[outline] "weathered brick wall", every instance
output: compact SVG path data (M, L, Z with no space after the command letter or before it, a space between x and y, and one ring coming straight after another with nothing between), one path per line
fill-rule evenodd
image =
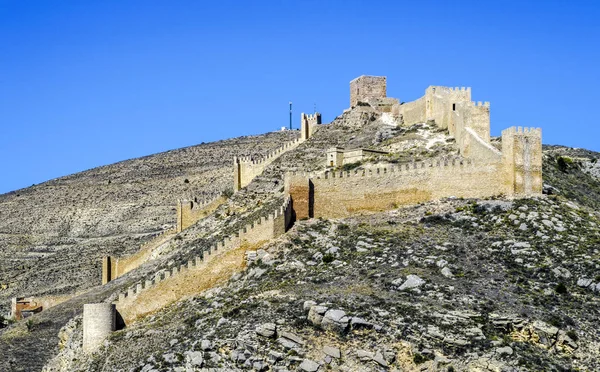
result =
M386 98L386 77L382 76L367 76L363 75L355 79L350 82L350 107L354 107L357 106L358 102L367 102L372 99Z

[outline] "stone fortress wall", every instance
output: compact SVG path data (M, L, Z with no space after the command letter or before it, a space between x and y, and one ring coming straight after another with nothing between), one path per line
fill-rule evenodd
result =
M300 137L292 141L286 143L277 149L271 152L261 159L254 159L250 157L234 157L233 162L234 167L233 178L233 191L236 192L245 187L256 177L260 175L268 165L269 165L284 153L294 149L300 145L304 140Z
M177 200L177 223L176 232L181 232L197 222L219 206L226 200L220 193L218 193L200 200Z
M381 112L391 113L403 125L425 122L433 122L456 138L461 157L395 165L385 165L347 172L327 171L308 173L288 173L285 177L285 203L268 215L243 228L236 234L208 247L185 264L156 272L118 295L116 306L126 323L201 290L211 276L232 274L222 267L240 267L241 252L284 234L296 219L317 217L330 218L346 217L357 213L380 211L449 196L483 198L502 194L508 196L524 196L540 194L542 186L541 161L541 129L511 127L502 132L502 152L490 144L489 103L472 103L470 88L428 87L424 96L413 102L402 104L397 100L386 97L386 78L362 76L350 82L352 106L369 106ZM234 192L246 186L280 155L295 148L312 136L320 123L320 114L310 115L301 114L301 137L287 143L261 160L246 158L234 158ZM86 313L84 309L84 343L90 351L102 342L111 326L108 308L100 308L89 315L88 330L95 329L86 335ZM179 200L177 228L167 231L171 235L200 220L210 204L219 203L218 199L197 205ZM150 256L145 253L113 264L110 258L104 263L103 279L110 279L113 271L118 275L146 261Z
M310 114L301 113L301 139L302 141L306 140L312 136L316 131L319 127L317 125L321 124L321 114L317 112L318 113Z
M177 232L176 228L171 228L160 233L149 241L141 245L140 249L135 253L129 256L123 257L118 257L106 256L102 258L102 284L105 284L133 270L150 259L156 248L169 241Z
M502 131L502 152L495 148L490 141L490 102L471 102L471 89L430 86L424 96L413 102L402 104L391 101L385 95L385 77L370 77L362 76L350 82L351 105L368 105L376 109L392 102L391 112L402 125L431 122L444 129L448 129L450 135L455 137L462 159L440 160L430 163L415 163L398 166L384 166L358 172L327 172L319 174L287 174L285 183L287 191L292 197L297 218L312 217L346 217L358 212L387 210L399 206L452 196L461 197L488 197L502 194L508 196L542 194L542 162L541 129L515 127Z
M181 232L212 212L226 200L221 194L215 194L199 201L177 200L177 206L176 227L163 231L141 246L137 252L129 256L123 257L104 256L102 260L102 284L105 284L133 270L141 265L151 259L156 249L171 240L175 234Z
M374 167L365 170L341 171L328 171L320 173L306 174L301 172L288 174L286 178L286 190L292 196L296 218L339 218L348 217L361 212L373 212L394 209L402 205L409 205L450 196L461 197L485 197L508 193L510 187L503 174L502 163L477 164L470 159L438 159L430 162L418 162L400 165Z
M115 303L119 312L126 321L135 318L134 314L145 313L167 305L160 302L159 298L166 298L163 296L157 296L157 302L150 305L154 309L148 308L147 304L143 306L136 304L137 297L143 292L153 288L160 283L176 293L177 282L175 279L181 274L199 267L211 254L235 249L247 245L252 246L278 237L286 232L293 222L292 202L290 197L286 197L282 205L265 217L259 219L241 229L234 235L224 239L202 251L201 254L191 259L186 264L157 272L147 279L139 282L118 295L118 299ZM177 299L172 297L171 301Z

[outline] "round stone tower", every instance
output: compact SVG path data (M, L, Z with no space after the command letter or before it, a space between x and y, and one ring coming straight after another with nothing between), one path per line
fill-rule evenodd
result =
M115 330L116 324L116 308L114 304L106 303L97 303L95 304L84 304L83 315L83 348L84 352L92 352L96 350L111 333Z

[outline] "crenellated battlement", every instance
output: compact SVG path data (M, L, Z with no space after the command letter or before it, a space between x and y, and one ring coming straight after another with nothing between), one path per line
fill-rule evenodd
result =
M233 160L234 170L234 175L233 190L238 191L249 184L253 179L261 174L265 168L282 155L282 154L294 149L304 141L301 137L285 143L276 149L267 153L262 157L257 159L249 156L244 156L240 157L234 156Z
M155 241L160 239L166 236L176 233L176 229L177 228L173 227L166 230L164 230L154 235L153 234L152 240L145 242L140 245L140 249L144 249L155 244Z
M221 193L213 193L205 196L199 200L197 197L193 200L178 200L176 208L177 210L177 218L176 232L181 232L207 215L225 201Z
M431 86L427 89L434 89L439 93L447 93L458 92L462 92L466 93L471 92L471 87L456 87L436 86Z
M457 168L457 169L477 166L474 160L470 159L455 157L445 157L427 161L411 162L399 164L391 164L357 170L345 171L330 171L330 170L314 172L294 171L286 173L286 177L291 177L311 179L333 180L343 178L358 177L356 178L384 177L390 175L396 176L399 173L411 173L418 172L422 170L451 168L452 169Z
M297 139L287 142L282 145L276 149L267 153L259 158L255 158L251 156L234 156L233 159L234 164L242 164L244 163L250 165L261 165L267 162L270 162L281 155L282 153L286 152L300 144L302 141L299 137Z
M301 140L308 140L314 133L318 129L318 125L321 124L321 114L319 113L309 114L301 113L301 120L300 118L301 126Z
M177 227L173 227L154 235L149 241L141 244L139 250L135 253L129 256L123 257L118 257L104 256L102 259L102 284L105 284L117 278L138 267L149 259L152 253L155 249L168 241L178 232Z
M200 267L207 257L219 251L229 250L240 247L245 243L254 244L275 238L283 234L290 225L292 221L292 205L291 197L287 195L281 205L272 210L267 216L261 217L240 229L235 234L225 237L219 241L203 249L200 253L183 264L173 266L167 269L163 269L139 281L124 291L118 294L118 299L114 302L119 306L133 300L142 293L156 286L160 283L176 277L190 270Z
M540 136L541 138L542 129L538 127L519 127L513 126L502 131L502 136L509 135L521 135Z
M306 114L302 113L302 116L307 120L313 122L317 122L315 121L320 120L320 113L308 114Z

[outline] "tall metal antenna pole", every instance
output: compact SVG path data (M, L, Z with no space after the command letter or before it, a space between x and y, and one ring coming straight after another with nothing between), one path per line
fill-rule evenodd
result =
M289 129L292 130L292 103L293 102L289 101Z

